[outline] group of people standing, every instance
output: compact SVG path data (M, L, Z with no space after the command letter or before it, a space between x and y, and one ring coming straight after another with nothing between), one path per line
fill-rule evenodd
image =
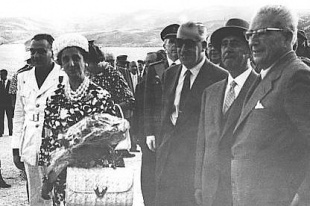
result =
M179 64L160 70L156 63L149 66L145 79L144 118L144 135L147 147L142 157L152 150L155 172L154 195L146 205L164 206L169 205L199 205L222 206L229 205L248 206L309 205L309 132L310 118L309 112L310 106L310 70L305 57L300 57L296 54L298 18L294 12L281 5L269 5L259 9L250 22L236 18L229 19L224 26L216 30L207 38L206 28L200 23L188 22L180 25L175 33L169 37L169 43L175 47ZM151 185L150 176L144 183ZM142 163L142 187L143 183L143 161ZM207 52L209 60L204 56ZM160 122L158 128L156 121Z
M229 19L224 26L218 29L208 36L204 25L197 22L187 22L180 25L172 24L164 28L160 34L166 57L159 59L163 54L159 52L151 52L147 54L144 67L140 70L135 62L129 62L128 71L126 67L127 56L117 56L116 64L100 63L101 60L92 60L90 44L84 36L73 34L60 36L56 40L49 34L38 34L31 39L30 50L32 67L18 74L16 105L14 115L14 129L12 142L14 162L17 167L26 170L30 205L65 205L66 169L52 182L45 178L44 168L50 164L50 154L62 146L58 140L58 135L86 116L96 113L106 113L117 115L115 104L120 105L131 124L131 135L139 140L142 152L141 187L145 206L189 206L193 205L224 206L278 206L296 204L309 205L309 184L310 92L310 68L296 54L293 47L297 39L298 18L292 11L281 5L268 5L259 9L250 22L236 18ZM46 195L53 190L52 200ZM42 196L42 186L46 193Z

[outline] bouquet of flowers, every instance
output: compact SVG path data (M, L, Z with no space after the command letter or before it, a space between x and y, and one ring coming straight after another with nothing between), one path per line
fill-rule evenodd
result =
M71 165L75 166L82 163L91 163L97 159L105 156L113 160L114 148L119 142L125 138L124 134L129 128L129 124L127 120L105 113L101 114L94 114L83 119L69 128L65 134L61 134L57 137L62 146L51 153L50 165L46 169L45 174L47 174L44 182L49 183L43 187L42 192L46 189L47 194L50 189L51 191L52 184L58 176L67 166ZM91 168L91 165L87 166Z

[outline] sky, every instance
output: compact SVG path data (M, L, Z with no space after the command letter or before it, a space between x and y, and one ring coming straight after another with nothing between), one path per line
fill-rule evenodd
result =
M93 13L105 13L109 15L118 15L124 13L148 9L157 10L163 10L168 12L172 10L182 10L188 8L196 8L210 6L225 6L248 7L259 7L266 4L282 4L287 5L297 10L306 8L310 10L310 0L233 0L150 0L76 0L0 0L0 17L24 16L29 17L34 17L47 16L52 19L59 19L77 16L89 15Z

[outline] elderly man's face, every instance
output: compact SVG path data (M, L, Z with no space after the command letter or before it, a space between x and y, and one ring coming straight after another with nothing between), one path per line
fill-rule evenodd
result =
M238 75L242 73L246 69L247 61L249 57L249 49L247 43L242 37L234 36L228 36L224 38L223 37L221 44L221 48L222 62L225 68L231 73L235 72Z
M176 42L176 38L172 37L165 40L165 42L164 47L167 53L168 58L169 58L174 61L176 61L178 58L177 49Z
M287 51L287 40L284 35L284 31L266 31L265 33L257 34L253 34L249 39L249 45L252 52L254 62L262 69L266 69L269 67L280 57ZM259 29L270 28L278 28L275 23L280 18L273 15L264 16L258 14L251 23L249 30L255 31Z
M198 42L191 40L193 39L188 39L178 38L177 41L177 50L179 58L182 64L183 64L189 69L193 68L195 66L202 60L206 46L206 42Z

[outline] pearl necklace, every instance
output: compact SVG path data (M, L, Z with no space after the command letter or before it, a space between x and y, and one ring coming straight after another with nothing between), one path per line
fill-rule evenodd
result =
M78 101L82 99L86 94L86 92L90 84L90 81L86 76L83 81L76 90L77 91L73 91L70 86L69 81L67 81L67 84L65 88L66 94L66 96L70 99L68 100L74 101Z

